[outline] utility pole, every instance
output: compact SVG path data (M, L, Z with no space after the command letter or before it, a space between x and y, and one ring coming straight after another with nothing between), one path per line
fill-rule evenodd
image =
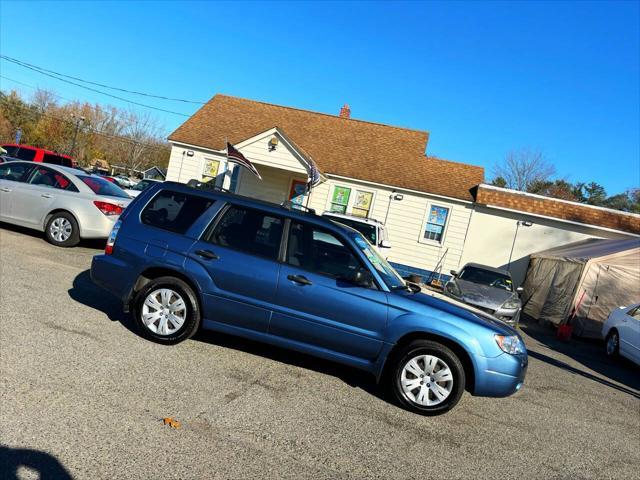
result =
M85 122L85 116L81 116L76 119L74 132L71 150L71 157L75 158L75 153L78 131L79 133L80 124ZM74 114L72 114L72 118L76 118Z

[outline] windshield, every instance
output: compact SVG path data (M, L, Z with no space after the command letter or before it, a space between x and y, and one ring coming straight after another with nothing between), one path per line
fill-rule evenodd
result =
M512 281L507 275L475 267L465 267L459 275L459 279L471 282L485 285L509 291L513 291Z
M387 261L384 257L382 257L376 249L360 235L354 234L354 240L358 247L366 256L388 287L392 289L403 287L405 286L405 282L401 277Z
M336 217L332 217L333 220L348 226L356 230L362 234L372 245L378 245L376 230L376 226L348 219Z
M95 193L98 195L102 195L123 198L131 198L122 189L113 183L96 176L75 175L80 179Z

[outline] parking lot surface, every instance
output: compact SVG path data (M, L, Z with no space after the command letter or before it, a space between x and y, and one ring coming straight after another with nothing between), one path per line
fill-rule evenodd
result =
M420 417L388 403L367 374L298 354L218 334L205 333L171 348L142 340L116 300L92 285L88 272L91 256L99 252L99 243L66 250L48 245L38 234L0 224L0 471L10 478L15 474L45 474L41 478L440 478L638 478L640 459L640 371L628 362L614 363L604 357L600 345L576 341L563 345L541 327L524 325L524 337L531 356L524 390L506 399L474 398L467 393L454 411L439 417ZM163 424L163 417L173 417L182 424L178 429Z

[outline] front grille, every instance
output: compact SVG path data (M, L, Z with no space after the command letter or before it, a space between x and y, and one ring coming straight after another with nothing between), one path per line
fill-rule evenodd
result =
M488 308L483 307L474 305L474 308L476 308L487 313L494 316L495 310Z

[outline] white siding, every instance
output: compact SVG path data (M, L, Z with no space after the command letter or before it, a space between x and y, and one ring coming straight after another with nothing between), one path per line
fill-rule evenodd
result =
M306 170L299 156L293 151L288 148L283 138L274 130L241 143L237 145L238 150L242 152L246 157L256 164L259 171L261 171L258 165L265 165L271 167L278 168L306 175ZM269 140L275 136L279 141L275 150L269 151Z
M211 159L220 161L219 175L224 172L226 160L224 154L178 145L172 145L166 180L169 181L175 181L185 183L192 179L203 180L203 171L205 159ZM189 151L193 152L193 156L186 155Z
M262 177L262 181L249 171L243 170L240 175L239 182L238 194L279 204L288 199L291 186L291 182L293 178L305 180L304 176L283 170L264 166L260 166L259 170Z
M387 218L386 225L392 247L382 251L389 261L422 269L432 271L448 247L442 272L448 275L449 270L458 268L461 260L467 228L471 212L471 204L441 199L437 197L397 189L396 193L403 194L403 201L392 201ZM374 192L375 196L371 210L370 217L384 223L392 188L373 186L355 181L330 178L330 180L314 188L308 206L319 212L327 211L334 186L339 185ZM446 207L450 209L443 241L441 245L434 242L421 241L427 209L430 204Z
M530 254L558 246L590 238L627 238L633 235L604 230L595 227L575 225L557 220L541 218L523 213L518 213L480 206L476 206L471 220L463 257L461 263L475 262L492 266L505 268L509 267L509 256L513 245L513 252L510 268L516 287L522 283L526 274ZM516 225L519 220L528 221L534 224L529 227L519 226L515 243Z

